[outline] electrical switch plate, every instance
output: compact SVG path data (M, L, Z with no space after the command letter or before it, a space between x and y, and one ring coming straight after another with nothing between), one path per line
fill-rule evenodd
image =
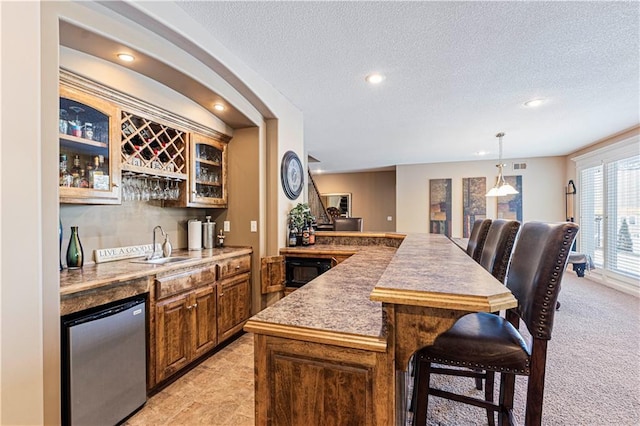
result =
M392 219L393 221L392 216L387 216L387 221L392 221Z
M250 224L250 231L253 232L257 232L257 221L251 221Z
M230 232L230 221L225 221L224 220L223 225L224 232Z

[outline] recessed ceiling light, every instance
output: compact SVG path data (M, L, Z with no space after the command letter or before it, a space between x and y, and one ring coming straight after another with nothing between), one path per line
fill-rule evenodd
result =
M218 111L224 111L226 109L225 106L219 103L215 103L217 104L214 104L213 108Z
M373 73L371 74L370 74L365 77L365 81L366 81L371 84L378 84L382 82L385 78L382 74L377 73Z
M130 54L125 53L121 53L117 55L119 59L125 62L130 62L134 61L135 57Z
M484 156L488 154L488 151L479 151L475 153L475 155L480 156Z
M532 99L534 100L530 100L524 103L524 106L529 107L537 107L541 105L547 101L544 99Z

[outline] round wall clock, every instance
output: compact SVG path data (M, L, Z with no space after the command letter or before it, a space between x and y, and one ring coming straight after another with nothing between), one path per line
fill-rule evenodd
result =
M304 181L304 177L302 163L294 151L287 151L283 157L281 165L281 178L283 190L288 198L292 200L296 199L302 191Z

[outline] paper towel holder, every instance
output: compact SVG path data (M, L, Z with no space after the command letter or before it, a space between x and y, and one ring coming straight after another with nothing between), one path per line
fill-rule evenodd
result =
M198 219L189 219L188 222L188 250L193 250L195 251L202 250L202 222Z

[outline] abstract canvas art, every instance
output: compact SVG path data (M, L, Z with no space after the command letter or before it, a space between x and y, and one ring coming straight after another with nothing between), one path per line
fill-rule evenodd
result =
M515 220L522 222L522 175L517 175L515 176L505 176L505 181L512 186L518 191L518 194L506 196L498 197L497 206L497 215L498 219Z
M451 233L452 207L451 209L452 199L452 179L430 179L430 216L429 221L430 233L443 234L450 237Z
M486 177L476 177L474 178L462 178L463 202L463 238L468 238L474 223L477 219L486 219Z

